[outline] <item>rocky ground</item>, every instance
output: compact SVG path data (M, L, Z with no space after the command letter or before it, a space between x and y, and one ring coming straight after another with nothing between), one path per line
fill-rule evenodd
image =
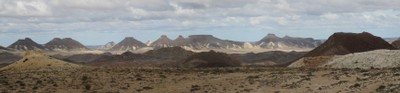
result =
M53 69L21 70L6 70L0 71L0 91L13 93L18 92L34 92L45 93L49 92L74 93L84 92L116 93L120 92L125 93L288 93L292 92L305 93L337 93L343 92L347 93L362 92L377 92L386 93L399 91L400 87L400 68L386 69L370 69L366 70L358 69L312 69L290 68L277 68L255 67L225 68L208 68L188 69L166 68L128 68L106 67L84 67L80 68L74 68L61 70Z
M319 67L339 68L359 68L363 69L376 68L387 68L400 67L400 50L374 50L372 51L355 53L344 55L337 55L326 62L327 63L322 65Z

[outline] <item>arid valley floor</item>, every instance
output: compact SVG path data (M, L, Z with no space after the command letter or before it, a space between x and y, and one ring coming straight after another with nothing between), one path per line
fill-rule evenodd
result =
M218 93L291 93L295 92L300 93L322 93L375 92L386 93L399 91L400 87L400 68L386 69L371 69L367 70L355 69L320 69L280 68L251 67L231 68L219 68L197 69L155 68L121 68L99 67L80 67L60 70L56 69L51 70L47 69L23 71L0 71L0 91L13 93L18 92L36 92L40 93L55 92L74 93L78 92L103 93L123 93L127 92L132 93Z

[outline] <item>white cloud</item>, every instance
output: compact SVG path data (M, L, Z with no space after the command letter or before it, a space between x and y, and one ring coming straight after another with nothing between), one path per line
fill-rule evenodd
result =
M131 7L129 9L131 12L133 17L137 19L139 19L143 17L147 16L150 14L145 10L142 9Z
M192 9L186 9L179 5L175 3L171 2L169 2L169 6L170 4L173 8L174 6L175 12L176 14L180 16L192 16L196 14L196 12Z
M288 20L286 18L282 17L279 17L274 20L280 25L287 25L288 24Z
M17 0L10 2L6 2L10 0L3 0L5 1L0 1L0 15L5 16L50 16L51 14L51 12L49 8L45 2L41 1L29 1Z
M326 19L333 20L340 18L339 17L339 15L331 13L326 13L322 15L321 16L321 17Z
M0 0L0 33L39 33L52 33L56 32L81 31L117 32L130 31L179 31L216 30L223 30L230 31L238 28L252 30L277 30L281 31L306 30L318 30L322 31L327 29L354 30L355 27L365 26L370 28L377 27L382 28L399 29L400 13L400 0Z

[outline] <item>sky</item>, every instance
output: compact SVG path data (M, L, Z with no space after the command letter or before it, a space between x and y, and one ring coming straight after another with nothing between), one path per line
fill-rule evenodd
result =
M296 37L310 37L318 39L325 39L335 32L361 32L365 31L381 37L400 37L400 0L0 0L0 45L7 46L19 39L29 37L41 44L46 43L55 37L65 38L70 37L86 45L101 45L111 41L118 42L125 37L133 37L143 42L154 41L162 35L166 35L173 40L179 35L186 37L189 35L202 34L209 34L222 39L241 41L258 41L269 33L273 33L281 37L286 35Z

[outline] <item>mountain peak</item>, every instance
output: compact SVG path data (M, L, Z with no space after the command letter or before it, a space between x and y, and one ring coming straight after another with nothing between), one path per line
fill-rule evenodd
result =
M368 51L372 50L381 49L394 49L394 47L392 46L387 42L381 38L373 35L367 32L357 33L353 33L337 32L330 36L327 41L326 40L323 44L306 54L307 57L318 56L319 56L342 55L351 53Z
M137 40L132 37L125 37L125 39L124 39L110 49L110 50L117 51L133 51L143 47L146 47L147 45Z
M64 39L58 38L54 38L54 39L45 44L45 46L46 48L54 50L54 49L69 50L82 50L89 49L84 46L84 45L77 41L71 38L62 38Z
M74 40L71 38L64 38L64 40Z
M173 41L170 39L165 35L161 35L161 37L155 41L150 44L150 46L157 47L157 48L162 47L169 47L173 46Z
M51 40L61 40L61 38L60 38L56 37L58 38L54 38Z
M270 33L268 33L266 37L267 38L280 38L274 34Z
M174 40L183 40L185 38L181 35L180 35Z
M124 40L133 40L135 38L133 37L125 37Z
M190 35L189 38L204 37L213 37L213 35Z
M159 39L160 40L171 40L165 35L161 35Z
M33 40L31 38L27 37L26 36L25 40Z
M23 42L32 42L33 40L31 38L27 37L23 39L19 39L18 41Z
M164 38L168 38L167 35L162 35L159 37Z
M43 49L45 48L41 45L37 43L31 39L27 37L27 38L24 39L20 39L9 46L7 48L19 50L32 50L39 49Z

